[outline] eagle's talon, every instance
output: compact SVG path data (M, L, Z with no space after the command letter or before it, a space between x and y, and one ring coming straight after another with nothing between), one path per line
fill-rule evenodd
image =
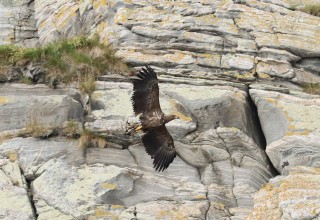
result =
M136 123L130 124L127 120L126 124L126 128L125 133L126 135L130 135L134 133L136 133L142 130L142 127L140 123Z
M142 130L142 126L140 125L137 126L137 128L136 126L134 130L137 132Z

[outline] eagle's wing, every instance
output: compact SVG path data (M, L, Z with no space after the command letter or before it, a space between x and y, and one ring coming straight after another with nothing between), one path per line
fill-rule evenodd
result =
M160 127L147 132L147 133L143 135L142 140L143 143L148 154L154 159L153 164L156 171L162 171L166 169L172 162L176 156L176 150L175 152L174 142L172 137L164 125Z
M133 108L135 115L146 112L150 110L157 111L161 111L159 100L159 91L157 75L156 74L152 68L148 66L146 66L146 70L144 67L137 75L138 79L133 79L133 94L132 96Z

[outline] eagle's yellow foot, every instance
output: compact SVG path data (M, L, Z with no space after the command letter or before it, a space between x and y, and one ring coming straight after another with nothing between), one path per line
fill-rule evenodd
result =
M142 127L140 123L135 123L131 124L128 122L127 121L125 134L128 135L142 131Z
M137 132L142 130L142 126L140 125L136 127L135 128L136 133Z

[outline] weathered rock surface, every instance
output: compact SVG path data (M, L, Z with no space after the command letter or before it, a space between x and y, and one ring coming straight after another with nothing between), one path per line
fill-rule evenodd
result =
M8 1L2 0L0 29L3 34L3 43L14 42L29 46L38 41L38 33L40 45L60 39L81 35L92 35L97 33L103 42L112 43L118 50L117 55L124 58L128 62L136 66L147 64L152 64L181 75L202 76L212 79L212 73L220 75L230 75L243 79L252 80L254 72L264 78L284 78L296 81L302 67L312 76L316 78L319 71L318 64L314 62L320 54L318 25L320 18L292 9L302 7L306 4L319 3L318 0L310 1L287 0L273 1L252 0L234 1L230 0L208 1L165 1L151 2L138 0L134 1L125 1L115 0L109 1L35 0L30 2L24 1ZM292 68L300 60L298 69Z
M320 170L316 168L304 167L294 167L287 176L280 176L273 179L255 195L255 206L253 212L248 216L247 220L266 219L288 219L292 220L309 219L319 219L320 209Z
M168 124L168 128L174 137L178 156L164 173L154 173L150 157L146 154L138 136L125 136L126 122L138 121L133 115L130 99L132 87L125 78L101 77L91 98L92 104L84 124L85 128L106 138L106 148L81 149L77 140L54 138L43 140L32 138L17 138L9 140L2 140L1 134L7 134L26 127L34 122L44 126L61 126L71 120L81 122L86 106L81 105L80 96L74 88L53 90L40 86L0 85L0 193L7 203L0 205L0 218L33 219L60 219L243 219L269 219L319 219L318 172L316 168L295 168L300 165L319 167L320 131L319 116L320 110L319 97L297 92L300 88L294 83L320 83L319 67L320 45L319 18L291 9L311 3L320 3L318 0L255 0L145 1L141 0L125 1L120 0L100 1L51 0L17 1L0 0L0 44L13 43L26 46L40 45L73 36L98 34L102 42L111 43L117 50L117 55L135 67L147 64L152 65L160 75L160 101L164 112L177 114L181 118ZM277 177L257 194L254 205L252 196L273 176L272 167L267 156L280 174L289 176ZM248 95L248 83L259 82L251 87Z
M253 107L247 93L240 89L226 85L214 86L198 86L183 84L176 84L174 79L171 83L160 83L160 98L161 106L164 112L178 115L181 119L171 122L167 126L174 138L178 156L171 165L169 169L160 174L164 178L178 178L190 182L194 182L209 188L205 191L210 195L204 198L208 205L208 210L207 218L220 218L233 215L240 219L248 215L253 205L252 200L252 195L265 184L272 175L266 155L262 148L263 142ZM122 143L122 149L87 149L87 160L88 164L101 163L107 165L127 166L153 174L152 161L141 145L134 143L139 143L138 137L127 137L124 133L127 120L134 121L130 99L132 91L132 85L125 82L110 83L108 78L102 78L108 81L98 82L98 90L92 94L93 105L92 112L88 116L88 120L85 124L86 128L105 136L110 142ZM167 215L180 215L170 211ZM124 163L119 164L119 160L125 160ZM174 209L178 211L177 205L173 205ZM112 154L116 158L107 158ZM146 215L143 208L141 215ZM134 161L134 165L130 164ZM159 203L159 207L163 206Z
M34 1L24 0L18 0L14 1L6 0L2 0L0 3L0 45L13 43L24 46L31 47L35 46L39 44L36 23L34 9Z
M31 220L35 219L35 215L31 204L29 200L28 191L27 185L25 180L20 171L19 166L17 162L12 162L7 159L0 159L0 198L1 196L0 203L0 219L22 219Z
M84 158L82 149L77 141L66 140L65 138L55 138L48 140L41 140L37 138L14 138L6 141L0 145L0 155L4 156L13 160L17 160L22 171L27 179L32 180L36 178L36 173L39 168L46 162L52 159L60 158L64 158L64 160L74 166L78 166L85 163L85 158Z
M28 127L43 127L43 129L47 129L50 127L62 127L64 122L74 120L80 122L83 114L83 108L80 102L78 101L80 96L76 90L70 89L65 90L63 89L53 90L44 85L32 86L21 84L12 84L8 85L0 85L0 134L14 130L22 129Z
M276 169L283 174L287 174L290 169L295 166L304 165L316 167L320 167L319 159L320 139L320 121L318 120L320 112L320 100L319 96L313 96L298 92L290 94L285 94L273 91L266 91L254 89L250 89L250 94L257 106L259 116L261 124L267 143L267 149L266 151Z

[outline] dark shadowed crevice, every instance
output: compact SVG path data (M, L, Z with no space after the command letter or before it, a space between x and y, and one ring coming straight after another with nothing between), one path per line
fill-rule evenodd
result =
M257 107L253 101L251 97L248 88L247 92L248 96L247 101L250 111L252 120L254 126L255 132L257 135L260 143L257 143L260 145L261 149L266 150L266 139L264 134L262 128L259 117Z
M267 144L265 135L264 135L260 121L257 107L253 101L251 95L250 97L249 88L247 91L248 96L247 101L250 109L253 122L255 126L256 132L257 136L258 135L260 142L260 146L265 152ZM281 174L275 169L267 154L266 155L267 160L269 167L267 168L269 168L273 176L276 176Z
M31 184L32 186L32 180L26 178L23 171L20 166L19 166L21 174L22 175L26 182L27 189L25 190L27 190L27 194L31 207L33 214L36 220L37 218L38 220L38 215L34 200L33 199L33 192Z

